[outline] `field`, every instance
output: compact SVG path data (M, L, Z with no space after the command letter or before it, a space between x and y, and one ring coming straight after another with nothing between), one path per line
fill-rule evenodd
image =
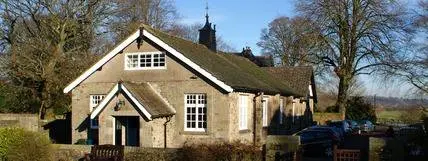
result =
M404 111L398 110L385 110L378 112L377 110L376 115L379 120L380 119L392 119L397 120L395 119L400 119L400 117Z

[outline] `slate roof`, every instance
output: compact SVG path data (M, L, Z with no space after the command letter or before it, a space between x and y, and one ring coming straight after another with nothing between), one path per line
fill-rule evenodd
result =
M158 94L152 88L148 83L139 83L123 82L122 84L126 87L133 96L135 98L139 101L152 116L152 119L161 117L170 116L171 116L175 114L175 110L173 110L163 98Z
M299 95L283 81L278 81L276 77L267 72L250 61L246 58L231 54L220 52L214 52L208 49L206 46L189 41L173 36L152 28L146 25L143 25L144 29L151 33L195 63L226 84L232 87L236 92L264 92L268 94L280 94L288 96L291 95Z
M249 47L245 48L243 48L242 52L238 52L230 53L238 56L244 57L248 59L252 62L256 64L257 66L262 67L272 67L274 66L273 62L273 58L270 56L256 56L254 55Z
M285 81L289 83L299 95L306 96L309 92L308 86L312 84L312 87L315 100L316 98L316 94L314 81L313 72L313 68L309 66L300 66L298 67L268 67L262 68L266 71L270 73L279 79Z
M272 56L255 56L255 60L254 64L255 62L258 66L263 67L273 67L274 65Z

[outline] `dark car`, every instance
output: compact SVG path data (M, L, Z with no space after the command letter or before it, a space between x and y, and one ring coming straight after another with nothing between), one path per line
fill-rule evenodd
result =
M326 123L328 124L326 125L333 127L339 128L341 131L342 135L344 135L350 133L351 131L350 125L345 121L330 121Z
M425 125L422 123L417 123L409 125L409 127L416 128L421 131L424 136L425 134L426 136L427 132Z
M371 121L367 120L364 120L360 122L360 130L363 132L370 132L374 131L375 127L375 126Z
M330 132L334 133L334 136L335 134L337 138L340 138L337 141L337 143L339 143L343 141L344 140L344 136L342 134L341 136L340 129L336 128L337 127L323 126L314 126L306 128L309 130L326 130Z
M300 139L301 145L303 149L303 155L306 156L316 157L320 156L324 156L331 157L333 153L333 145L340 141L339 140L336 135L328 130L318 130L306 129L304 130L299 132L293 135L298 136L300 136Z
M351 131L354 132L358 131L360 128L358 124L359 123L353 120L345 120L350 126Z

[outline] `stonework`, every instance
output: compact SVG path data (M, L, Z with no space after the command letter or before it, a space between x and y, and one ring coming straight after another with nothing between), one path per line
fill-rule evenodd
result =
M17 127L22 128L29 131L39 131L40 129L38 115L34 114L0 114L0 127Z
M139 118L139 146L144 147L164 147L166 135L166 143L168 148L175 148L180 147L184 144L203 143L210 143L222 141L229 142L239 141L250 144L254 143L258 145L264 144L267 136L271 132L270 127L275 127L277 131L282 129L287 131L286 126L278 122L280 98L284 99L284 111L283 115L288 116L293 105L293 98L278 95L268 95L261 93L225 93L215 85L207 81L194 71L166 53L166 69L144 70L124 70L125 64L124 58L126 53L139 52L165 51L154 45L149 42L143 42L141 47L138 50L136 41L124 49L122 53L118 54L97 71L72 90L72 143L76 143L80 139L88 139L89 117L91 112L89 106L89 98L91 94L107 94L118 81L143 82L148 82L154 89L158 93L175 109L176 114L170 118L170 122L166 117L150 120L136 110L132 103L122 93L115 96L101 112L99 116L99 125L98 132L99 144L114 144L114 135L115 117L122 116L135 116ZM193 132L184 130L185 109L184 108L185 94L196 94L201 93L206 94L207 99L207 128L205 132ZM239 110L238 99L240 94L248 95L248 130L239 130ZM262 97L268 97L268 127L262 127ZM305 102L298 103L294 106L300 110L299 115L302 115L306 107ZM113 110L119 100L124 101L124 106L119 111Z

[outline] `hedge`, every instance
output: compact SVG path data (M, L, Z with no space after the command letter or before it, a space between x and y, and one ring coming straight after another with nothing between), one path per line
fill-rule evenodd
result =
M47 135L36 132L25 131L24 129L18 128L0 128L0 160L7 161L7 160L16 161L23 161L27 160L38 161L47 161L52 160L51 156L53 151L50 140Z
M184 160L189 161L259 161L263 160L262 150L258 147L257 147L236 142L237 143L227 143L219 142L221 143L209 144L193 144L189 145L185 144L182 148L177 149L165 150L145 149L139 150L141 151L130 152L125 155L127 161L151 160L164 161L180 161Z

